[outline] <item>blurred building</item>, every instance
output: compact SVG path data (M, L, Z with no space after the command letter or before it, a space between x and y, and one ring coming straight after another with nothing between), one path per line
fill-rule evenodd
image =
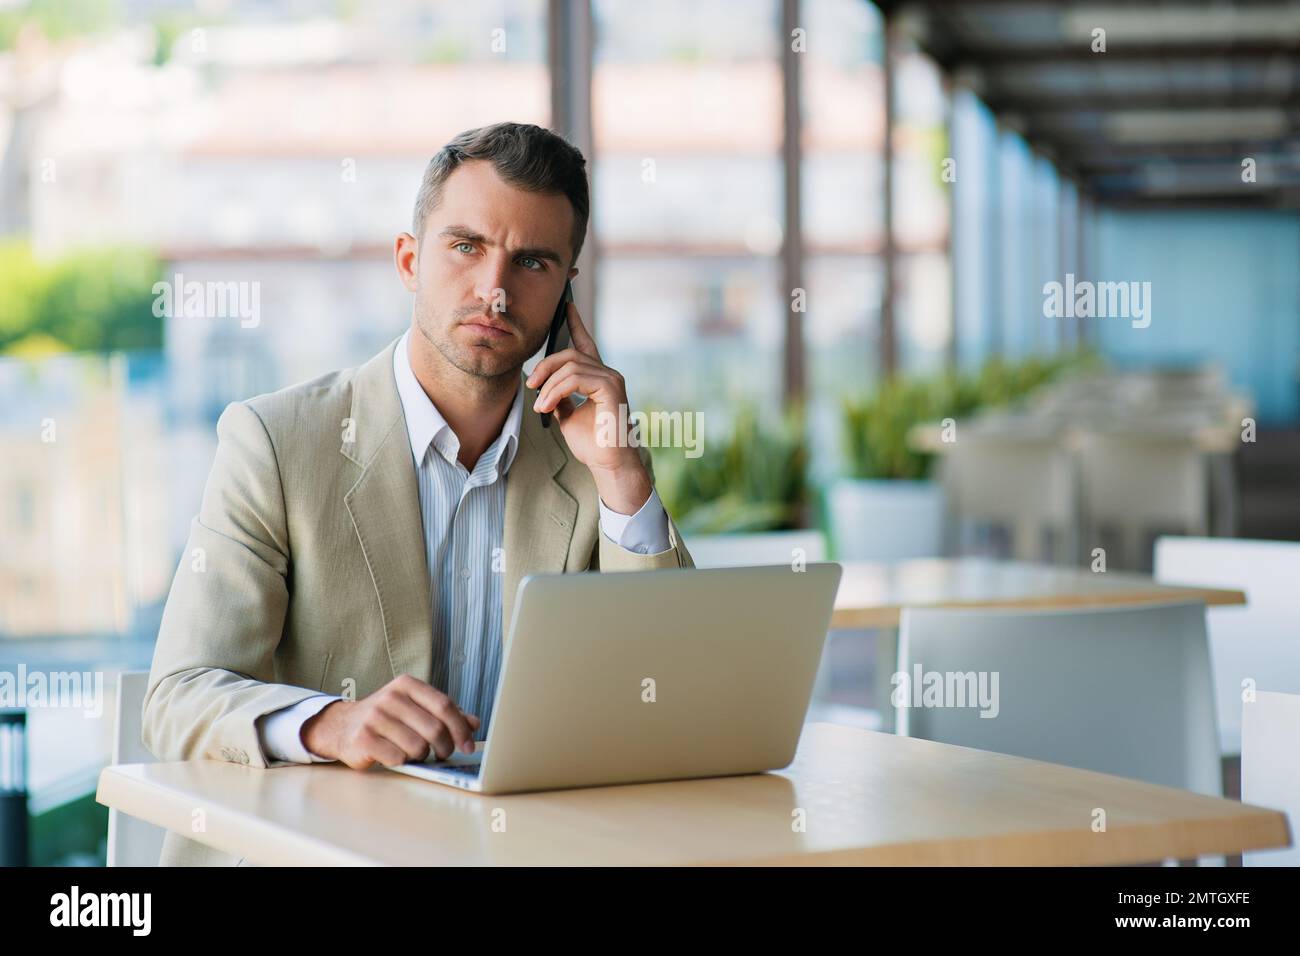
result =
M227 5L235 22L179 30L161 57L154 30L144 25L54 48L36 42L9 77L26 91L13 115L26 135L9 139L3 169L27 171L11 222L26 225L38 252L57 256L81 244L131 242L158 249L167 279L257 285L261 318L253 328L231 317L170 317L166 330L166 400L169 441L186 447L185 470L173 476L172 549L179 549L214 443L212 426L225 403L354 364L382 348L409 320L409 297L396 281L391 260L392 238L408 225L420 174L432 151L462 129L506 118L548 125L550 80L544 54L545 10L541 1L433 11L417 3L375 5L341 20L307 6L295 21L257 20L253 6ZM781 291L781 70L776 3L766 0L739 17L728 3L678 3L652 13L619 3L595 3L593 242L600 248L595 302L579 304L598 327L602 348L634 385L638 403L701 409L715 431L726 426L738 401L779 410L783 318L789 304ZM836 383L871 381L879 300L881 107L876 14L868 3L808 3L810 44L803 95L809 348L816 441L827 469L838 452ZM922 366L941 363L949 336L946 203L930 162L942 136L942 97L935 72L912 56L901 104L898 231L904 265L900 301L918 334L904 345Z
M106 359L73 356L45 361L38 367L21 363L0 363L0 390L7 412L0 434L0 540L0 640L57 637L110 637L131 633L137 611L164 599L174 566L168 539L170 472L161 395L136 368L136 383L131 383L126 354ZM145 367L159 365L143 356Z

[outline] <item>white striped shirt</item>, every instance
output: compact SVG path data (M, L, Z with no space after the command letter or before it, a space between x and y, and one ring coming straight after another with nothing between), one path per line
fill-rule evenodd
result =
M476 739L485 740L501 664L503 552L506 475L517 453L523 406L523 389L519 387L501 432L475 464L472 474L458 461L459 439L417 382L409 362L407 332L394 353L394 373L403 404L417 474L427 560L435 600L433 604L433 658L432 685L450 696L464 712L480 717Z
M500 434L480 457L471 473L457 459L460 441L417 380L410 365L408 329L394 351L393 369L415 465L433 604L433 659L432 686L446 693L465 712L477 716L482 721L474 738L486 741L500 673L503 639L502 602L506 476L518 450L525 389L519 388ZM339 695L318 695L258 719L259 737L267 756L277 761L321 762L326 759L309 752L301 742L301 726ZM614 512L599 501L601 533L624 548L644 555L669 550L667 517L655 490L635 516Z

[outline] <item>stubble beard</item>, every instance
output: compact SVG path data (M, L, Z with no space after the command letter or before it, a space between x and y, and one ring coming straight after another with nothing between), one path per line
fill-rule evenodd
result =
M538 351L545 340L546 331L542 332L535 343L521 352L517 352L517 339L493 347L489 345L464 345L453 337L462 320L456 319L444 322L435 317L427 307L418 307L415 315L418 331L439 353L448 365L457 370L469 379L472 387L494 390L504 385L513 385L525 361ZM502 317L502 321L509 323L519 332L518 326L513 320Z

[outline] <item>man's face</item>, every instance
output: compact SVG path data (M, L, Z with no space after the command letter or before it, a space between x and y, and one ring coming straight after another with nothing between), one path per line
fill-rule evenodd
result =
M561 194L537 194L505 184L489 161L465 161L444 183L440 203L427 218L415 263L415 316L418 328L451 365L475 377L492 378L513 375L544 343L565 282L577 270L566 270L572 251L570 240L575 216L569 200Z

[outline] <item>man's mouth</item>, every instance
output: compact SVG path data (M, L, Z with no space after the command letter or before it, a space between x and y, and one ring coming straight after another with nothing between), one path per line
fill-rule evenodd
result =
M469 319L464 324L475 332L493 338L508 337L513 334L510 328L503 324L480 316Z

